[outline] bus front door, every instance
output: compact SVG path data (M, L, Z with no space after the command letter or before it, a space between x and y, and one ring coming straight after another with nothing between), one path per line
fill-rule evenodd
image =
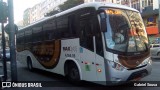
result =
M93 29L91 24L91 20L87 19L84 19L80 21L80 54L81 60L82 64L81 62L82 72L82 78L83 80L92 81L97 81L97 76L95 62L95 58L96 60L95 56L96 52L95 54L95 39L94 41L95 36L93 36Z

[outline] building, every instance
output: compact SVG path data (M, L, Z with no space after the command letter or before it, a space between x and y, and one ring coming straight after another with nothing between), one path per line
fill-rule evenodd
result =
M147 35L148 33L150 43L153 43L158 40L155 40L160 37L158 27L159 10L158 0L143 0L141 1L142 5L141 4L142 8L142 13L141 13L144 23L146 27ZM158 42L160 42L159 40Z
M100 2L113 3L120 3L120 0L84 0L85 3L90 2Z
M30 13L30 18L29 16L30 20L30 23L32 23L42 18L43 18L43 16L40 11L41 11L42 6L41 8L42 4L40 3L37 4L31 8Z
M158 23L158 29L160 33L160 9L159 10L158 13L159 11ZM160 8L160 0L158 0L158 2L159 8Z
M23 25L26 26L30 24L30 18L31 8L28 8L24 11L23 16Z
M15 24L18 26L18 30L24 27L24 24L23 20L20 21Z
M130 7L134 8L140 11L142 17L146 28L147 34L148 34L150 43L151 43L155 42L156 38L160 37L159 36L158 24L158 20L159 15L158 8L159 10L158 0L120 0L122 1L121 4L126 5Z
M42 2L37 4L31 8L29 8L24 11L23 18L23 22L24 26L28 25L35 22L36 21L37 21L44 18L46 14L47 13L53 10L58 9L58 7L57 9L58 5L62 4L67 0L46 0Z

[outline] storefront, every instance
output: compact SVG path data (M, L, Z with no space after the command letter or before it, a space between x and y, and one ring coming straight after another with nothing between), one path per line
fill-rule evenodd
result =
M143 13L141 13L143 19L146 29L149 39L149 42L152 43L160 43L160 38L159 40L160 37L158 27L158 18L159 14L158 9L153 10L153 7L151 6L147 7L146 7L144 11L143 9Z

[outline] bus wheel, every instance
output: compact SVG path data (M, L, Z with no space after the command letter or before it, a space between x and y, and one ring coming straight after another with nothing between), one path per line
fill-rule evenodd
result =
M31 71L33 71L32 61L31 61L30 57L27 57L27 68Z
M68 71L68 77L71 82L74 83L78 84L80 80L80 76L78 68L76 64L72 62L72 63L69 64Z

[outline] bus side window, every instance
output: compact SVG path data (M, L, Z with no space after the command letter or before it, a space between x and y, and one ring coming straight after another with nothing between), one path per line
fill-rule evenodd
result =
M42 26L40 25L36 26L35 25L32 29L33 31L32 36L33 34L33 42L43 41L43 39L42 35L43 37Z
M80 21L80 45L85 48L90 49L88 50L94 51L93 40L93 36L92 32L93 34L92 30L93 31L90 23L88 19Z
M96 53L100 55L101 56L103 56L103 50L102 37L101 33L100 32L95 35L96 47Z
M17 45L17 50L20 51L24 50L24 46L25 40L24 31L22 31L18 33L17 36L17 43L16 41Z
M76 37L77 36L76 33L76 26L75 15L72 15L68 16L68 24L69 32L71 37Z
M45 40L51 40L56 38L55 33L56 31L57 33L56 29L56 25L55 21L50 21L50 23L46 23L43 25L44 39Z
M66 16L62 16L61 18L60 16L58 20L57 18L57 28L59 35L61 39L68 38L70 37L68 27L68 18Z
M102 37L100 28L99 23L97 17L95 17L94 22L94 26L93 24L94 28L95 35L96 49L96 53L101 56L104 56L103 49Z

